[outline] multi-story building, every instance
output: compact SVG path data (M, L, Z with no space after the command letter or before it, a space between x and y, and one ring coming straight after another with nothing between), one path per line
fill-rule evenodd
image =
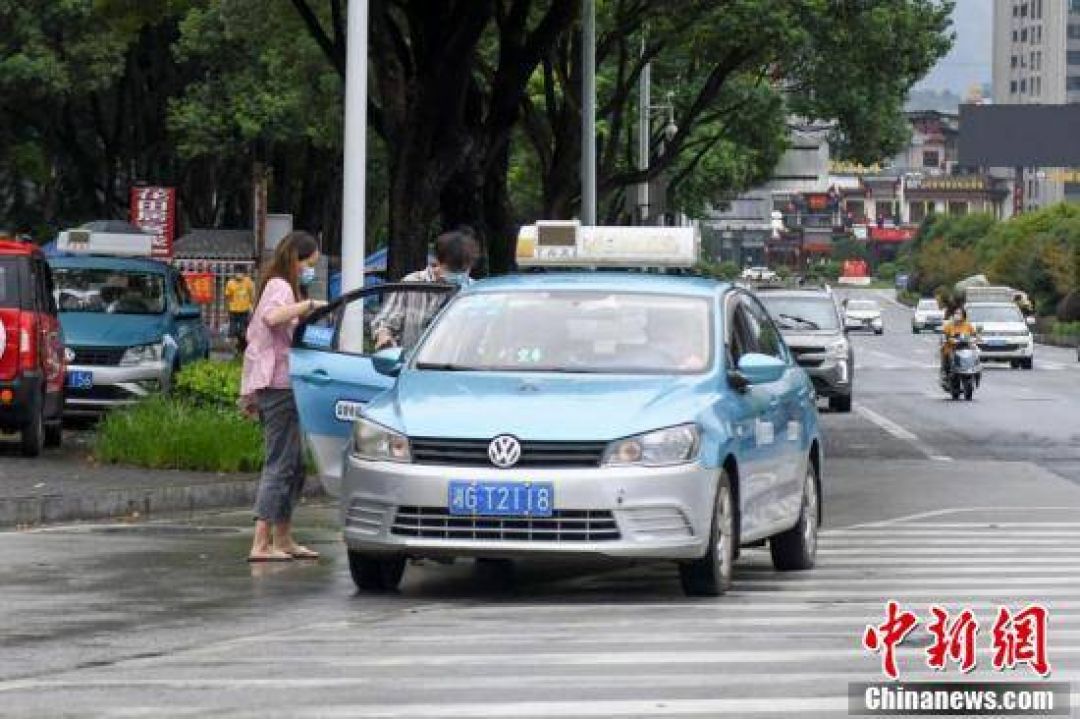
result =
M1080 0L994 0L993 34L993 100L995 104L1059 104L1080 102ZM1080 184L1067 181L1068 174L1061 168L1023 168L1014 195L1017 210L1033 209L1065 200L1080 201ZM1014 180L1018 172L1011 170Z

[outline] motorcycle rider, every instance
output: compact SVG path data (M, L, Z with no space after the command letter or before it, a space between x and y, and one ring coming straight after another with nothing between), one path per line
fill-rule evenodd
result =
M941 348L941 374L946 375L958 336L966 335L974 340L976 336L976 328L968 321L966 310L961 306L956 306L952 312L950 320L944 324L942 332L943 336Z

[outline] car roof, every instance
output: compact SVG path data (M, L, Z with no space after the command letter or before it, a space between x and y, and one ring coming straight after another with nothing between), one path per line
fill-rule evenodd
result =
M61 268L92 268L123 271L166 272L170 266L160 261L147 258L138 258L90 255L71 255L48 259L51 266Z
M774 297L834 300L833 294L823 289L772 289L764 288L755 292L761 297Z
M41 255L40 249L32 243L0 237L0 255L9 255L28 256Z
M464 292L471 293L505 292L539 290L558 291L574 291L589 290L619 292L635 292L713 297L733 286L728 283L700 277L629 272L598 271L592 272L525 273L481 280L469 286Z

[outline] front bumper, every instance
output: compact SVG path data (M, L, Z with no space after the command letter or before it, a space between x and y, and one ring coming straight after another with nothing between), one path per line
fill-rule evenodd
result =
M931 330L937 332L941 332L943 328L943 318L926 318L922 319L914 318L912 324L913 328L923 330Z
M852 371L848 364L847 360L841 360L829 359L817 366L808 366L801 363L805 360L800 357L800 364L808 374L818 396L829 398L847 396L851 394L852 376Z
M1034 351L1034 344L1030 338L1010 337L999 338L1003 344L988 344L985 337L978 345L980 360L984 361L1011 361L1032 358Z
M883 320L879 318L869 320L864 320L846 319L844 323L845 329L851 331L864 330L878 332L883 329Z
M93 384L87 388L67 386L65 398L65 415L98 414L113 407L129 405L147 396L168 388L172 366L164 362L152 362L135 365L111 366L87 365L72 365L67 368L68 372L91 372Z
M350 549L373 553L401 554L418 557L523 557L584 555L675 560L699 558L706 552L719 471L692 464L660 468L590 468L501 470L481 467L451 467L366 461L350 456L346 462L341 498L345 541ZM448 485L451 480L490 481L549 481L554 483L554 517L540 519L452 516L448 514Z

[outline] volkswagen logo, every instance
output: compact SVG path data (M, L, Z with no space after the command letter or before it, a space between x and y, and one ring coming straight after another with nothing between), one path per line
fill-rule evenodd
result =
M65 348L64 351L65 361L68 363L74 363L76 359L76 355L74 351L70 348Z
M508 468L513 466L521 459L521 446L519 441L515 437L508 435L501 435L494 438L489 445L488 450L488 456L493 465L500 468Z

